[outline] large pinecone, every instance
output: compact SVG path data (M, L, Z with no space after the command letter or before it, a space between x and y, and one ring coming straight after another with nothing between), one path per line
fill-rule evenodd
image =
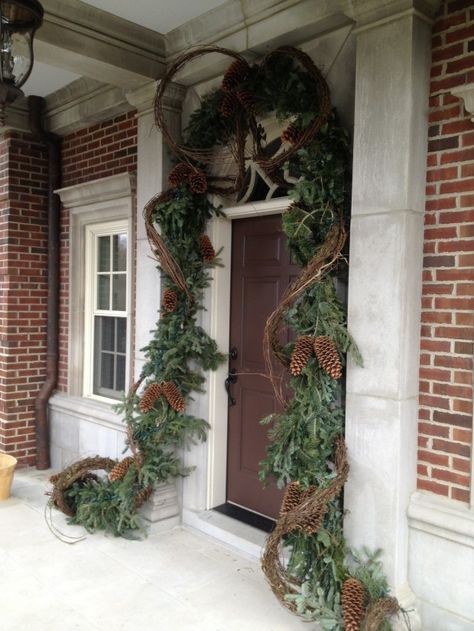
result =
M356 579L351 577L344 582L342 589L341 602L343 611L344 623L344 627L345 631L359 631L364 614L364 607L365 595L364 588L361 582Z
M224 92L229 92L235 89L238 85L242 83L246 77L250 69L249 65L246 61L237 59L228 67L224 75L222 83L222 88Z
M294 481L289 483L286 489L282 502L280 510L280 515L286 514L296 508L300 504L302 492L298 481Z
M189 180L191 191L197 194L204 194L207 190L207 180L206 176L203 172L199 171L195 171L189 176Z
M144 392L139 405L140 410L142 413L146 413L152 410L157 399L161 398L162 392L162 387L157 383L151 383Z
M224 118L229 118L233 116L239 106L239 102L237 98L234 93L230 92L225 94L219 107L219 111Z
M189 164L182 162L180 162L172 169L168 177L168 180L171 186L177 186L187 180L192 170Z
M178 297L176 292L170 288L167 288L164 293L162 303L163 308L166 312L171 313L175 311L177 306Z
M237 90L236 95L240 103L243 107L248 112L255 115L256 103L256 99L254 95L250 91L246 90Z
M139 491L137 493L134 499L136 509L137 508L139 508L149 499L153 492L153 487L150 485L143 488Z
M121 461L117 463L109 473L108 477L111 482L120 480L124 478L134 460L133 457L128 456Z
M325 372L330 375L334 379L339 379L342 374L342 364L336 347L332 339L327 336L319 336L314 341L314 350L319 363Z
M175 411L179 412L183 412L185 409L185 402L184 398L178 389L176 385L172 382L166 382L162 384L162 389L165 396L169 404Z
M201 235L199 239L199 243L201 255L205 262L212 262L216 255L214 248L212 243L207 235Z
M290 373L295 376L300 375L303 369L306 365L313 354L314 346L314 338L310 336L301 336L297 338L291 357L290 364Z
M301 130L294 125L290 124L287 128L282 131L281 136L281 140L290 144L296 144L301 138L302 134Z

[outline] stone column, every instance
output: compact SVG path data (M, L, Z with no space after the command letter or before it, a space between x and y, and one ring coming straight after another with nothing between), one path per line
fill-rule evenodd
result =
M348 366L346 435L352 470L345 491L345 532L349 545L357 548L363 545L384 550L383 561L390 585L404 606L412 607L413 597L407 582L408 504L416 485L417 411L424 205L427 137L427 118L431 41L431 15L438 2L396 1L390 3L356 0L352 5L352 15L357 22L357 42L353 190L348 314L350 330L358 344L364 359L364 368ZM418 616L412 613L412 629L420 628Z
M147 239L143 216L143 210L147 202L155 195L168 187L167 178L171 165L171 156L154 121L154 99L157 83L151 82L127 94L127 101L137 109L138 127L137 152L137 183L136 252L134 340L134 367L135 377L139 376L146 359L141 349L147 345L157 321L161 295L160 276ZM147 520L154 522L166 520L166 527L178 522L179 507L176 483L172 483L159 485L150 501L143 508ZM178 85L171 85L165 101L167 121L173 134L179 135L181 126L181 106L185 89Z

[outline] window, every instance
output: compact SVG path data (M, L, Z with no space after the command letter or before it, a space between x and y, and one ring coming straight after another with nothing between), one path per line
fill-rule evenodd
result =
M96 398L119 399L127 388L128 380L128 351L130 335L129 319L130 251L128 221L116 221L100 224L86 225L85 230L85 261L86 265L84 331L84 395Z

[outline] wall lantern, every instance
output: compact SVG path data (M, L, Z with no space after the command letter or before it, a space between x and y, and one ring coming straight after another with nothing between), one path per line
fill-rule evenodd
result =
M0 125L4 125L4 107L23 94L20 88L27 81L33 66L33 40L35 32L42 22L44 12L40 3L36 0L0 0Z

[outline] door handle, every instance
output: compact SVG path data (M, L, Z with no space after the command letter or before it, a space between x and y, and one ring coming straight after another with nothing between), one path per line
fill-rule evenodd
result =
M228 401L229 407L236 405L236 400L232 397L231 392L231 384L237 383L238 377L236 374L236 369L230 369L229 373L224 383L225 387L228 397Z

